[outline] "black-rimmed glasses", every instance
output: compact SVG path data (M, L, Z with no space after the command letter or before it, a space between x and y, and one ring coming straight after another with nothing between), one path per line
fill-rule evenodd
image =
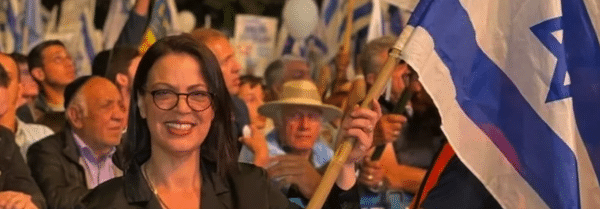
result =
M211 106L213 97L212 93L204 91L196 91L188 93L177 93L171 90L163 89L159 90L155 90L149 93L153 96L153 101L158 108L162 110L170 110L176 107L179 101L180 96L185 96L187 104L192 110L197 112L206 110Z

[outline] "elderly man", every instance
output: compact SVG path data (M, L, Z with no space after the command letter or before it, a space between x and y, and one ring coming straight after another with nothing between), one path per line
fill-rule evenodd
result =
M111 158L115 151L115 147L120 143L125 117L121 96L113 83L104 78L92 76L86 76L77 79L66 87L65 94L65 102L68 124L62 132L46 138L32 145L28 152L28 163L32 171L32 174L45 196L50 208L72 208L93 188L99 184L112 178L122 175L121 170L116 167Z
M9 129L0 126L0 208L45 208L44 199L39 189L32 178L28 169L19 151L19 148L14 141L14 136ZM9 74L3 66L11 61L6 55L0 54L0 84L0 117L4 117L13 105L9 104L9 96L7 92L11 87L13 90L16 82L10 80L16 80L14 73Z
M333 156L333 152L330 148L319 136L323 123L341 117L342 111L335 106L322 104L317 88L311 81L300 80L298 81L290 81L284 84L279 100L266 103L259 107L259 113L273 119L276 128L267 135L268 156L274 157L270 163L260 163L253 153L258 149L251 147L243 147L239 162L254 163L260 166L266 166L269 177L278 183L289 198L298 197L304 202L312 196L321 179L321 171Z
M61 130L65 123L64 112L64 98L63 96L66 86L76 78L76 74L72 59L63 43L57 40L51 40L43 42L32 49L28 56L28 62L31 73L33 77L40 85L41 91L35 102L35 109L33 112L34 118L36 122L50 127L53 131L57 132Z
M49 135L54 133L47 127L41 125L24 123L16 115L18 102L20 95L20 87L21 89L19 71L15 62L12 58L4 54L0 54L0 64L8 75L9 80L5 96L0 95L0 100L3 104L2 105L6 110L5 114L0 114L0 125L4 126L14 133L16 142L20 149L20 152L24 158L28 147L32 144Z

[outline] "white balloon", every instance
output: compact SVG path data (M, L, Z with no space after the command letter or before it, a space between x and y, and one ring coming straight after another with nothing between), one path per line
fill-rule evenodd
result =
M316 3L312 0L289 0L285 3L282 14L283 15L284 25L287 29L290 35L299 40L303 39L308 37L318 23L318 11Z
M195 28L196 22L196 18L194 14L188 10L184 10L178 13L178 21L180 29L182 32L186 32L186 33L190 32Z

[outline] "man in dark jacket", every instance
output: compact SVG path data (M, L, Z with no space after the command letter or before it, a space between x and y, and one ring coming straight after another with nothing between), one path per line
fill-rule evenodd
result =
M44 198L40 190L33 180L27 167L19 151L18 147L14 141L14 137L10 131L10 130L0 126L0 208L46 208Z
M65 94L65 101L67 118L69 123L62 132L50 136L32 145L28 151L28 162L34 178L40 187L46 198L50 208L73 208L89 190L106 181L122 175L122 171L116 167L111 158L116 150L115 146L120 143L124 122L125 115L121 97L115 85L106 79L95 76L86 76L77 79L66 87Z

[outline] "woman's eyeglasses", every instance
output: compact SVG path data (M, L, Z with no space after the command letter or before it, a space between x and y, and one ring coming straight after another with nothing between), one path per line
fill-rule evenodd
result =
M212 93L204 91L196 91L188 93L177 93L171 90L163 89L159 90L155 90L149 93L153 96L153 101L158 108L162 110L170 110L177 106L180 96L185 96L185 100L190 108L194 111L203 111L207 109L211 106L213 97Z

